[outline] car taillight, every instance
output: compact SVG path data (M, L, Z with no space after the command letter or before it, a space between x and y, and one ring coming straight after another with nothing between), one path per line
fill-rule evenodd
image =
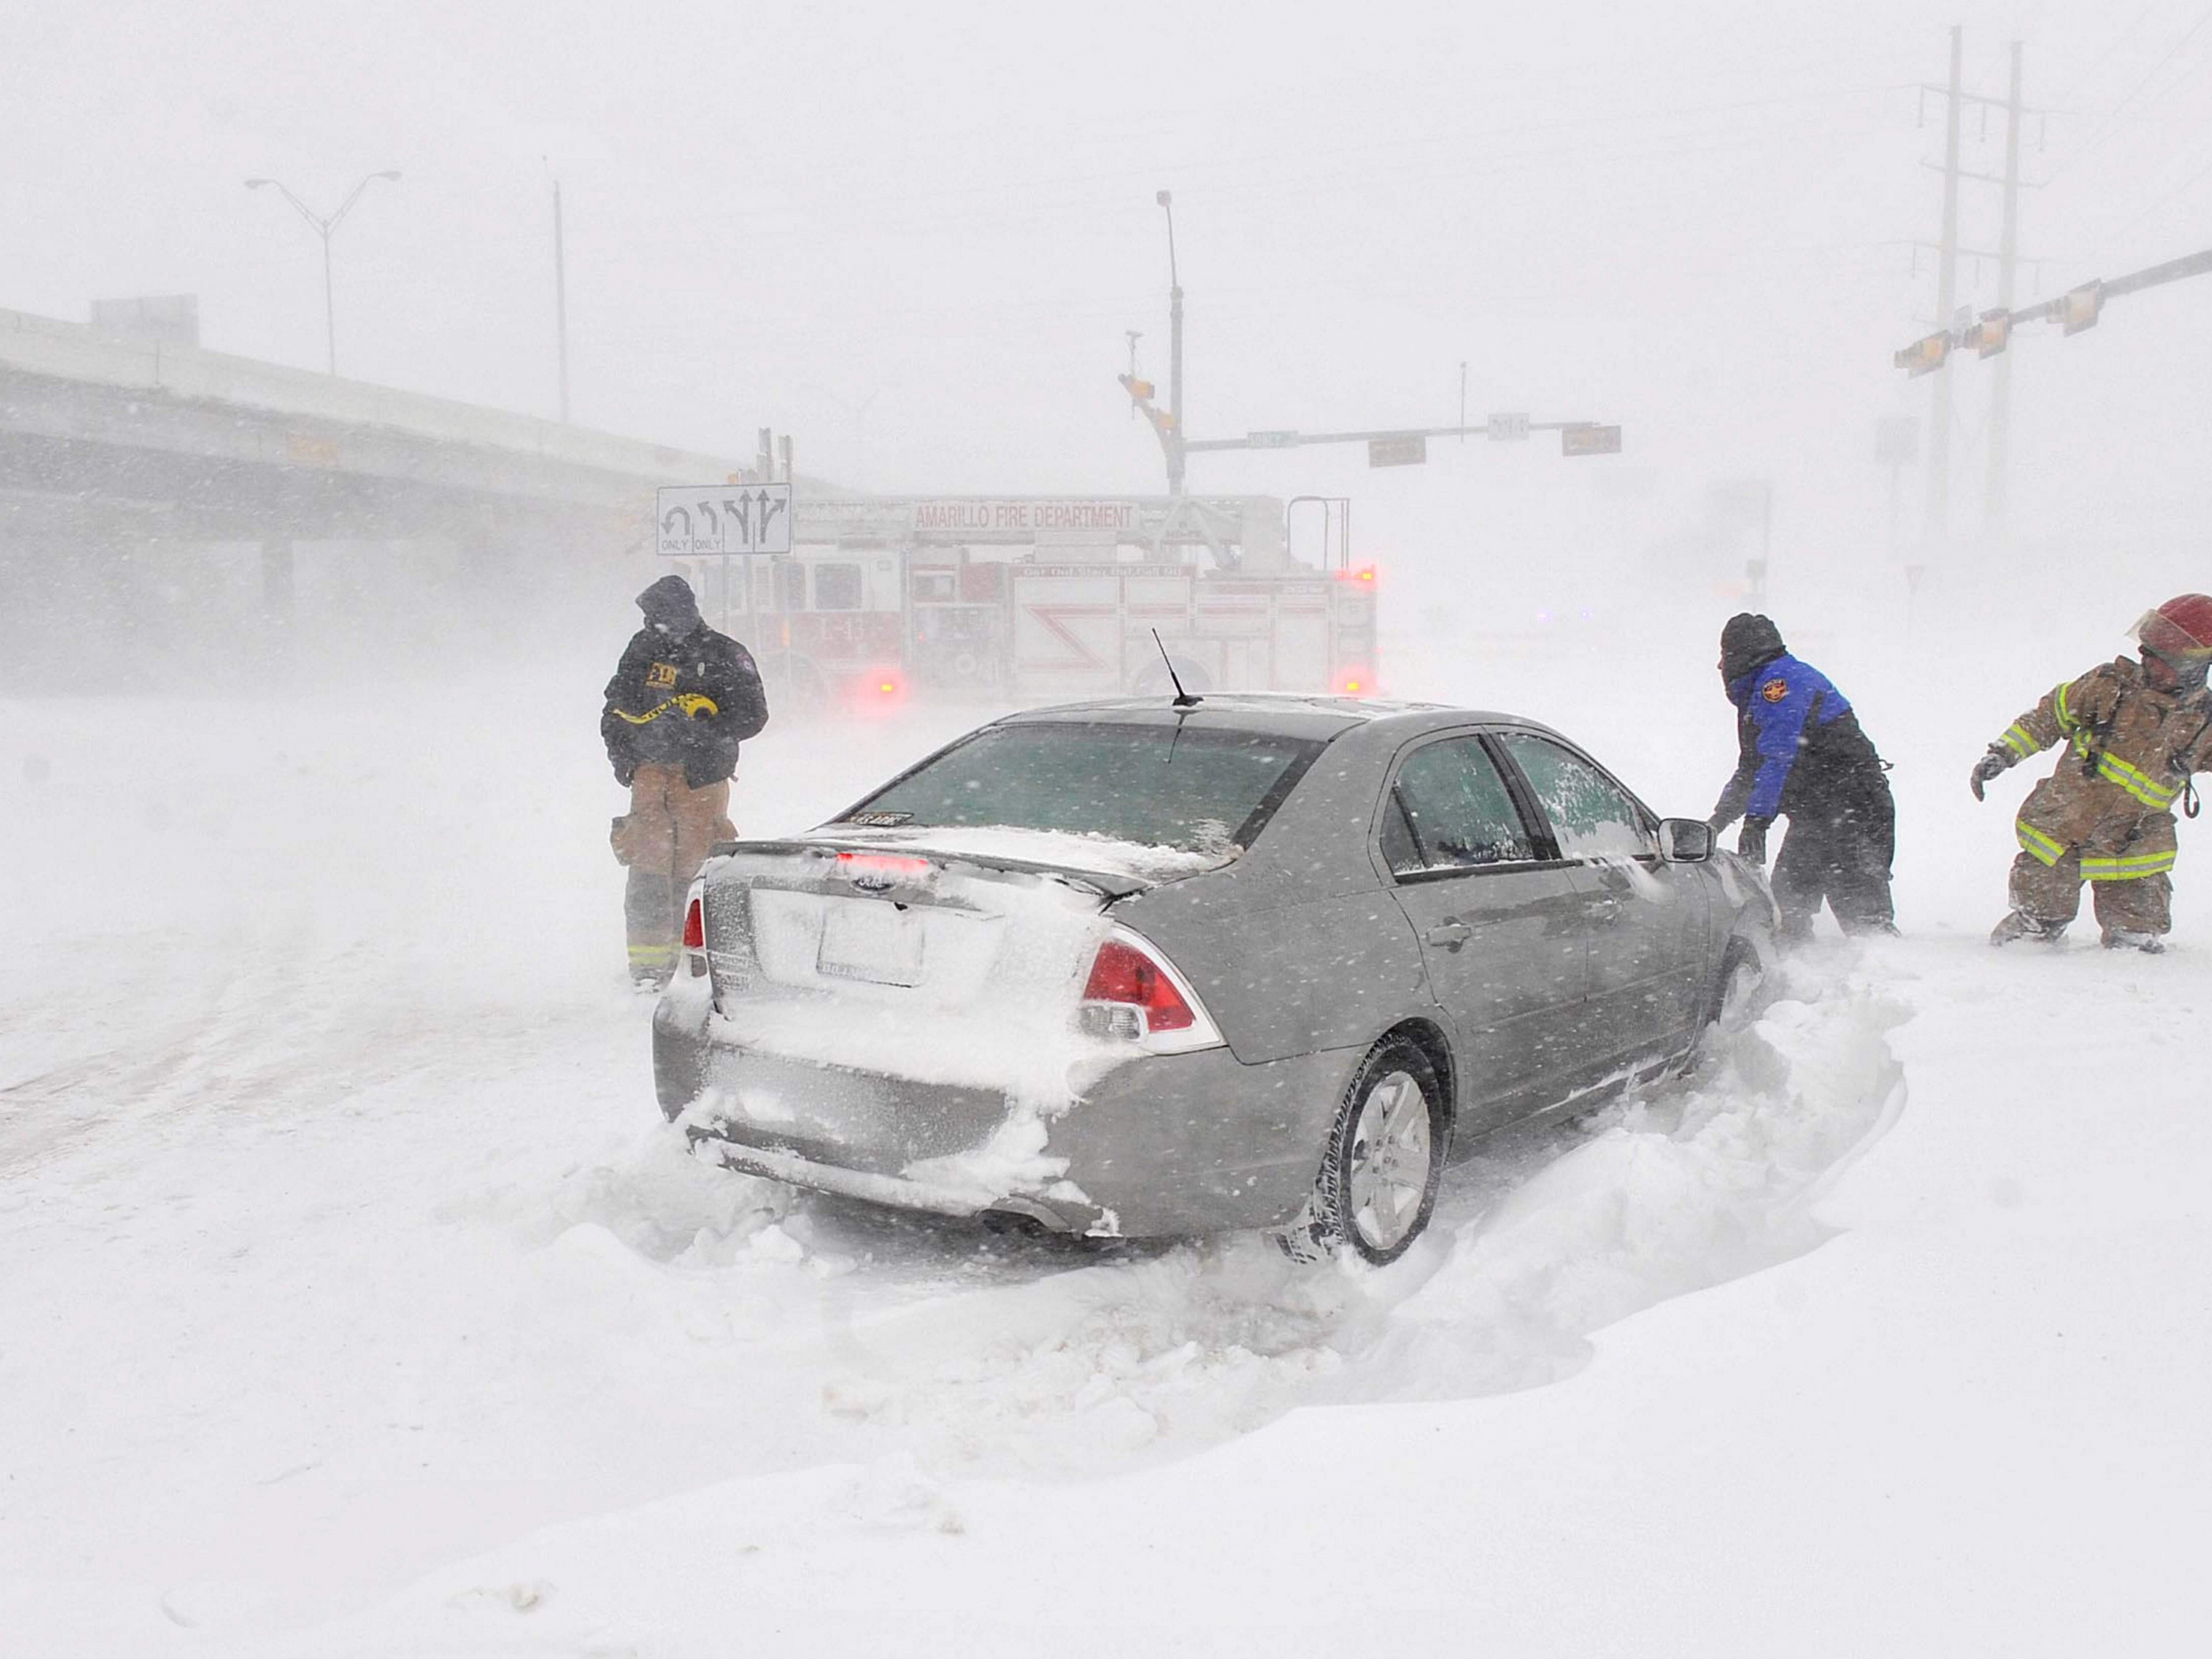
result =
M1100 946L1084 992L1085 1002L1131 1007L1143 1013L1145 1033L1189 1030L1195 1023L1194 1012L1161 965L1134 946L1118 939L1109 939Z
M1354 667L1339 671L1335 689L1340 694L1353 696L1372 695L1374 689L1372 674L1364 669Z
M681 939L684 968L689 976L695 979L705 977L710 970L705 951L706 942L703 903L703 884L695 884L690 892L684 909Z

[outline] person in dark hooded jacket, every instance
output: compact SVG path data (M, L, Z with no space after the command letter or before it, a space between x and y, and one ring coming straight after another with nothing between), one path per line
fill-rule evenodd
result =
M726 810L741 742L763 730L769 714L759 673L746 647L705 624L690 586L672 574L658 580L636 598L647 623L629 641L605 690L600 730L617 781L631 791L630 811L614 820L612 842L617 857L628 869L625 908L631 976L638 985L663 985L675 969L684 897L714 842L736 835Z
M1742 817L1739 854L1764 864L1767 831L1778 816L1790 818L1790 833L1772 867L1771 887L1783 915L1784 939L1806 938L1825 900L1846 933L1895 933L1890 883L1894 849L1894 807L1884 763L1862 730L1848 700L1821 672L1790 654L1775 623L1764 615L1743 613L1732 617L1723 629L1719 668L1726 694L1738 711L1739 763L1710 817L1716 833Z

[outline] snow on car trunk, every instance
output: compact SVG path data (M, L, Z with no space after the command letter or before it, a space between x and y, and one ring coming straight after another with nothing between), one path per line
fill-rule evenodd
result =
M1107 906L1160 878L1218 866L1224 857L1097 837L998 827L737 845L703 874L705 977L680 974L668 993L673 1020L702 1020L711 1047L699 1095L684 1113L685 1127L752 1148L743 1166L786 1175L780 1154L907 1184L906 1200L964 1214L1017 1194L1078 1207L1088 1202L1048 1148L1048 1124L1107 1072L1139 1052L1079 1020L1088 976L1113 931Z
M937 1084L994 1088L1041 1108L1065 1103L1069 1066L1099 1060L1102 1046L1079 1032L1074 1018L1085 977L1109 927L1102 918L1110 899L1147 884L1133 878L1086 880L1084 872L1004 866L940 854L879 853L822 842L735 849L704 875L707 950L714 1010L714 1035L749 1052Z

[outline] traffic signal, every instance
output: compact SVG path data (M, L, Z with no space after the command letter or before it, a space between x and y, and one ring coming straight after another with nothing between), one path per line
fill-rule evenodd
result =
M1156 394L1155 384L1147 380L1126 375L1120 378L1133 399L1146 400L1152 398Z
M1894 366L1907 370L1910 376L1917 377L1942 368L1947 362L1952 343L1948 332L1938 332L1923 337L1894 354Z
M1569 424L1561 429L1561 453L1565 458L1620 453L1622 448L1621 428L1617 425L1605 425L1591 422Z
M2095 325L2099 319L2103 295L2103 283L2100 280L2090 282L2068 292L2063 297L2062 312L2063 332L2069 336Z
M1984 313L1978 322L1966 331L1964 343L1972 346L1979 356L1985 358L2002 353L2008 345L2012 320L2011 313L2000 309Z

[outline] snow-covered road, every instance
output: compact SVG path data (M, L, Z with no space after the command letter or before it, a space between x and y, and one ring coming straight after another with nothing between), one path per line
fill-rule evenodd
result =
M1455 1177L1432 1235L1389 1273L1297 1272L1254 1240L1116 1251L1003 1240L788 1196L684 1159L652 1109L644 1003L626 993L589 672L509 683L252 702L0 704L0 1628L26 1653L714 1654L805 1644L822 1652L1310 1654L1370 1647L1534 1653L2182 1653L2206 1626L2195 1567L2212 1442L2203 1427L2212 1115L2191 1072L2212 988L2212 908L2184 886L2182 947L2165 959L1996 955L1982 945L2002 862L2001 811L1907 793L1905 941L1817 947L1693 1079L1497 1148ZM781 727L749 750L737 813L756 832L811 823L965 717L944 712L836 733ZM1703 804L1706 757L1658 755L1647 766Z

